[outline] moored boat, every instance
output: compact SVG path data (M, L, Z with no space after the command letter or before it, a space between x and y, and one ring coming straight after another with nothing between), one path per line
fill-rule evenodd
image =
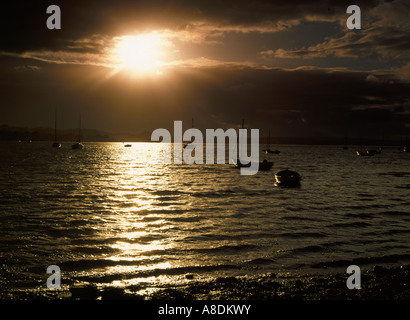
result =
M261 150L263 151L267 154L278 154L281 152L278 150L271 150L270 147L270 129L269 132L267 140L266 149Z
M273 165L273 162L270 162L265 159L263 161L259 163L259 171L267 171L271 169Z
M84 149L84 145L81 142L82 135L81 126L81 116L80 114L79 121L79 138L77 142L72 145L72 149Z
M53 148L60 148L61 146L61 142L60 144L57 140L57 110L55 110L55 117L54 134L54 141L52 145Z
M288 169L279 172L275 174L275 177L277 185L284 186L295 187L300 186L300 182L302 178L299 173L296 172Z

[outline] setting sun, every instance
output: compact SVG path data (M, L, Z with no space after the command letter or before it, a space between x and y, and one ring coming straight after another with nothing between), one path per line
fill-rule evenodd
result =
M163 57L166 43L158 33L154 33L135 36L125 36L118 38L118 42L114 54L117 65L121 68L127 68L139 72L146 72L153 71L159 73L158 67L164 64L160 59Z

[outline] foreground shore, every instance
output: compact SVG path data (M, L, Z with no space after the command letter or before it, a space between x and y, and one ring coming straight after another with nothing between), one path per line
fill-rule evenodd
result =
M338 273L293 275L293 274L282 275L271 273L256 278L242 277L230 277L220 278L210 281L197 281L195 275L190 274L185 276L187 281L181 284L161 285L149 293L142 294L141 292L147 292L144 287L137 285L125 287L99 287L92 285L71 283L66 285L60 290L39 289L34 291L26 290L10 293L0 291L0 300L148 300L380 300L410 300L410 264L391 268L377 266L361 274L361 289L347 289L346 282L350 275L345 273Z
M292 300L375 300L379 299L388 300L405 300L410 299L410 266L402 266L394 268L375 267L361 275L361 290L354 289L350 291L345 284L349 275L338 273L311 276L307 275L289 278L279 279L274 273L257 279L227 278L219 278L215 281L204 283L194 283L190 285L179 287L171 287L159 291L146 298L151 299L198 299L221 300L269 300L273 299Z

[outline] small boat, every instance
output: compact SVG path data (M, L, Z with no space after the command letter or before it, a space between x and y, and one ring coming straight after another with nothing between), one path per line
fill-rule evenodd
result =
M124 147L132 147L132 144L124 144Z
M259 163L259 171L267 171L271 169L273 165L273 162L268 162L265 158L263 161Z
M55 109L55 118L54 135L54 141L52 145L53 148L60 148L61 146L61 142L60 144L57 140L57 112Z
M244 163L240 162L242 161L238 159L234 160L232 158L232 162L236 169L245 168L249 168L252 164L252 162ZM259 170L262 171L266 171L273 167L273 162L268 162L266 159L261 162L259 162ZM241 128L242 130L244 127L244 119L242 119L242 123Z
M245 164L241 163L242 162L238 159L235 159L237 160L232 159L233 164L235 168L249 167L251 166L251 162ZM245 128L244 127L244 119L242 119L241 129ZM239 143L238 144L239 146Z
M72 149L84 149L84 145L79 141L77 142L72 145Z
M381 154L381 151L379 150L367 150L365 151L357 151L357 155L360 156L373 156L377 154Z
M266 154L280 154L280 152L281 151L277 150L264 149L263 152L264 150Z
M381 154L381 150L377 150L371 149L373 150L367 150L367 153L373 155L377 154Z
M406 136L405 143L401 149L402 149L402 151L406 152L410 152L410 147L409 149L408 142L407 138Z
M251 162L245 164L241 163L239 159L235 161L233 159L232 161L233 163L235 168L249 167L251 166Z
M80 114L79 123L79 138L77 142L72 145L72 149L84 149L84 145L81 142L81 136L82 138L81 129L81 116Z
M267 171L271 169L273 165L273 162L268 162L266 159L261 162L259 162L259 171ZM237 160L235 161L233 160L234 167L239 169L242 168L246 168L251 166L252 162L251 162L244 164L239 161L241 160Z
M265 160L261 162L259 162L259 171L267 171L271 169L273 165L273 162L269 162ZM251 162L244 164L241 163L240 160L236 160L238 161L233 161L234 167L237 168L250 167L252 163L253 162Z
M186 143L183 145L183 149L192 149L196 147L192 144L192 141L188 143ZM192 117L191 122L191 129L195 128L194 127L194 120Z
M261 162L259 162L259 171L265 171L270 170L273 165L273 162L269 162L265 159ZM242 168L251 167L252 163L253 162L249 162L245 164L241 163L240 159L235 159L237 160L232 160L233 163L235 168ZM242 123L241 128L242 130L244 127L244 119L242 119Z
M266 149L261 150L263 151L267 154L278 154L281 152L278 150L271 150L270 147L270 131L269 129L269 133L267 141Z
M291 187L296 187L300 186L300 182L302 177L297 172L286 169L275 174L275 177L277 185Z
M358 156L372 156L375 154L368 153L367 149L366 151L362 151L360 150L356 152Z

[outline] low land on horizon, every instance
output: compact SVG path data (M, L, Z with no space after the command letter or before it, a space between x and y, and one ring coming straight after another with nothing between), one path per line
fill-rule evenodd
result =
M405 139L401 137L383 138L370 138L356 137L348 138L346 143L346 137L335 137L318 136L314 137L270 137L270 145L283 144L340 145L345 145L359 146L363 145L372 146L401 146L406 144ZM15 127L4 125L0 125L0 141L54 141L54 129L41 127L37 128L19 127ZM131 133L112 133L104 132L94 129L87 128L82 130L82 140L92 142L151 142L151 132L143 132L135 134ZM69 142L78 140L78 129L68 129L64 130L59 130L57 136L57 140L61 142ZM266 144L268 137L261 135L260 140L260 144Z

